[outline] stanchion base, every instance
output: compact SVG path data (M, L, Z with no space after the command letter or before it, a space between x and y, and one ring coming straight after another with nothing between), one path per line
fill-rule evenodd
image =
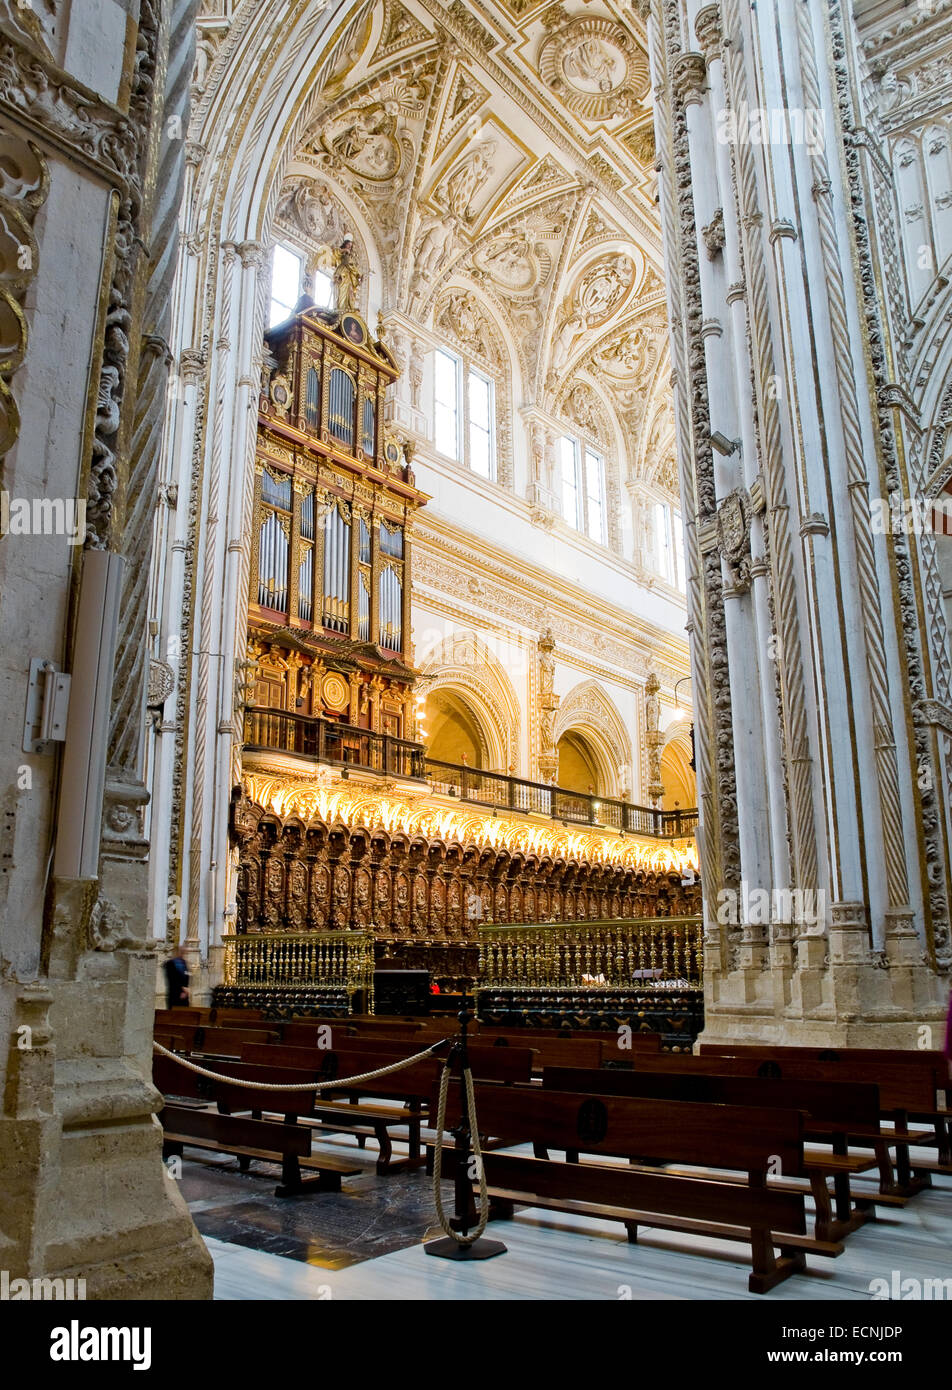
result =
M507 1248L502 1242L481 1238L468 1245L461 1245L454 1239L447 1237L424 1243L424 1252L428 1255L460 1261L488 1259L507 1252Z

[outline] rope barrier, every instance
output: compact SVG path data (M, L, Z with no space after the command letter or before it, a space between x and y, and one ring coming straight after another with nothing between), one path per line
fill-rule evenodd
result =
M480 1207L476 1229L463 1234L453 1229L443 1207L441 1185L443 1138L451 1063L448 1059L443 1065L440 1076L433 1171L435 1208L439 1224L444 1233L462 1246L472 1245L485 1232L489 1213L488 1188L482 1158L476 1114L472 1071L468 1066L463 1073L467 1104L467 1114L473 1157L476 1162L480 1194ZM153 1040L154 1050L197 1074L235 1086L253 1090L321 1092L325 1089L353 1089L358 1085L399 1071L434 1056L450 1039L444 1039L422 1052L370 1072L321 1082L295 1083L267 1083L232 1077L205 1068L179 1055Z
M319 1082L272 1084L227 1076L200 1066L169 1050L154 1040L152 1048L198 1074L239 1087L272 1091L312 1091L319 1092L325 1089L352 1089L357 1084L391 1074L432 1056L451 1039L444 1039L422 1052L371 1072Z
M450 1224L443 1207L441 1190L442 1154L446 1105L451 1066L447 1060L442 1067L439 1091L433 1169L435 1207L439 1224L445 1234L462 1246L472 1245L486 1230L489 1212L488 1187L483 1165L476 1116L472 1070L468 1066L463 1073L466 1091L468 1123L472 1145L472 1155L476 1161L480 1192L480 1208L476 1230L463 1234L454 1230Z

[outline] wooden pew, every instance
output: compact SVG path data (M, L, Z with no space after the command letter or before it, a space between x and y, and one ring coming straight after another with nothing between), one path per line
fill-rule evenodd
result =
M546 1149L572 1150L627 1160L629 1168L578 1162L559 1163L492 1150L482 1155L491 1200L490 1217L510 1217L516 1203L619 1220L635 1244L639 1225L689 1232L751 1244L750 1291L763 1294L794 1272L805 1270L805 1251L831 1256L842 1254L842 1244L806 1235L805 1193L772 1189L766 1179L776 1163L787 1175L803 1176L803 1117L796 1111L559 1092L540 1087L510 1088L480 1085L475 1089L479 1131L514 1144L535 1143ZM722 1176L674 1174L644 1171L643 1163L681 1163L746 1175L746 1180L722 1181Z
M725 1051L708 1050L713 1045L702 1045L700 1061L717 1065L727 1063L750 1074L806 1079L868 1082L879 1086L882 1118L892 1122L896 1132L896 1191L909 1196L931 1184L932 1171L952 1175L952 1142L950 1138L949 1080L946 1060L941 1052L891 1049L824 1049L742 1045L732 1045ZM910 1146L938 1146L937 1160L917 1160L914 1166L909 1155ZM909 1128L912 1123L932 1126L932 1132L916 1133Z
M281 1123L165 1104L159 1116L163 1129L163 1158L182 1154L184 1147L198 1147L235 1155L242 1173L247 1171L253 1159L282 1162L282 1180L275 1190L276 1197L296 1196L314 1189L326 1192L340 1192L341 1177L358 1174L360 1169L335 1156L323 1155L311 1156L311 1130L297 1123ZM316 1171L317 1177L302 1177L301 1167Z
M342 1083L322 1092L307 1115L327 1130L353 1133L362 1149L370 1136L378 1143L377 1173L391 1173L422 1164L421 1133L425 1105L433 1088L437 1061L418 1062L403 1070L353 1088L346 1085L346 1078L390 1065L396 1059L393 1052L349 1052L248 1043L243 1050L241 1071L266 1074L291 1065L299 1068L298 1075L311 1075L322 1081L336 1080ZM390 1130L406 1127L408 1132L408 1158L395 1160Z
M546 1068L542 1079L543 1087L561 1092L615 1095L709 1104L721 1104L800 1111L806 1115L805 1138L832 1144L833 1153L805 1152L804 1163L816 1209L815 1232L820 1240L838 1242L874 1216L876 1198L854 1198L850 1188L850 1176L878 1166L880 1158L848 1153L851 1136L859 1136L867 1145L879 1136L879 1098L876 1086L659 1072ZM835 1208L826 1182L833 1178Z
M308 1069L316 1067L321 1077L331 1079L373 1070L415 1052L418 1045L381 1040L375 1045L355 1045L357 1040L347 1039L339 1048L328 1050L286 1046L280 1043L264 1045L249 1043L242 1050L241 1061L261 1065L277 1064ZM474 1079L499 1082L505 1084L528 1083L531 1078L534 1056L532 1048L505 1048L469 1047L469 1058ZM418 1067L438 1065L449 1050L448 1046L439 1058L431 1062L419 1063L408 1069L381 1079L380 1083L387 1088L387 1094L400 1094L400 1078ZM375 1095L378 1081L364 1083L367 1095ZM327 1063L329 1056L337 1060Z
M418 1023L393 1023L386 1019L364 1018L357 1016L348 1016L344 1018L326 1018L301 1020L281 1025L282 1040L292 1045L308 1045L319 1028L328 1027L337 1030L344 1028L354 1031L357 1036L380 1036L396 1038L411 1038L424 1031Z
M213 1057L233 1057L237 1059L240 1055L242 1046L249 1042L259 1041L263 1043L278 1040L277 1030L257 1027L239 1029L210 1026L202 1026L194 1030L189 1041L189 1051L202 1056Z
M155 1011L155 1027L179 1029L185 1026L195 1027L205 1021L205 1013L198 1008L186 1007L169 1009L160 1009Z

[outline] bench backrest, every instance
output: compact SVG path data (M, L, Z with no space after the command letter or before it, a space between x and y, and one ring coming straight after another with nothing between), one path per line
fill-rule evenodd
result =
M229 1144L279 1153L306 1156L310 1153L311 1137L309 1130L302 1126L221 1114L209 1111L199 1111L183 1107L165 1106L158 1116L165 1131L172 1134L213 1141L225 1150Z
M206 1016L206 1012L198 1008L183 1007L170 1009L156 1009L155 1014L155 1023L157 1027L173 1025L178 1028L184 1025L196 1026L202 1022Z
M249 1042L257 1041L264 1043L278 1040L278 1033L273 1029L252 1028L244 1029L208 1026L196 1028L190 1039L190 1050L214 1055L239 1057L242 1046Z
M483 1047L490 1045L501 1050L510 1047L532 1047L536 1052L536 1068L552 1065L587 1067L600 1067L607 1047L614 1056L616 1049L615 1039L611 1037L607 1044L594 1037L574 1037L570 1039L529 1036L521 1030L513 1033L499 1032L489 1032L484 1030L477 1035L479 1045Z
M706 1053L697 1058L684 1058L684 1067L700 1066L732 1075L771 1076L777 1079L787 1079L874 1084L879 1086L881 1111L885 1113L902 1110L912 1113L929 1113L936 1108L936 1093L946 1091L948 1071L929 1060L938 1054L923 1053L921 1061L911 1060L916 1054L894 1061L881 1052L865 1060L842 1052L838 1060L791 1055L795 1050L748 1048L742 1052L738 1050L728 1056Z
M779 1190L775 1187L749 1186L687 1177L604 1164L555 1162L514 1155L500 1151L489 1151L483 1157L487 1181L492 1188L525 1193L539 1200L584 1202L598 1204L591 1214L599 1216L599 1207L637 1211L664 1213L691 1221L703 1220L750 1229L803 1234L807 1231L804 1193Z
M924 1064L941 1065L944 1060L943 1052L936 1050L922 1050L917 1048L891 1049L814 1047L743 1044L700 1044L700 1055L737 1056L759 1056L765 1059L784 1061L794 1059L839 1062L892 1063L919 1066Z
M390 1064L401 1055L412 1055L418 1046L403 1044L403 1054L386 1049L352 1049L346 1045L330 1050L286 1046L282 1044L258 1045L246 1044L242 1052L242 1061L259 1065L293 1066L314 1070L324 1077L353 1075L370 1071ZM510 1083L529 1082L534 1054L527 1048L500 1049L472 1048L469 1055L474 1079ZM375 1081L363 1083L367 1096L379 1093L374 1088L381 1084L386 1088L378 1094L391 1095L406 1088L416 1076L428 1077L426 1089L412 1094L428 1095L438 1062L434 1058Z
M875 1085L838 1082L769 1079L669 1072L544 1068L542 1086L556 1091L643 1097L706 1103L789 1109L807 1112L813 1119L859 1129L871 1129L878 1126L880 1112L879 1093Z
M538 1142L550 1148L626 1158L636 1158L762 1173L778 1171L789 1176L801 1173L803 1161L803 1117L798 1111L559 1092L540 1087L496 1087L476 1086L476 1107L479 1133L513 1142Z

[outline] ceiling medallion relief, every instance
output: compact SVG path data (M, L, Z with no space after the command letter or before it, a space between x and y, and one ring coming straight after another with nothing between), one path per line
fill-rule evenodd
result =
M583 271L576 282L573 292L564 301L560 312L552 345L550 361L550 389L556 385L575 354L581 337L602 326L617 313L634 288L637 267L631 257L619 252L600 259Z
M572 113L592 122L634 114L649 89L650 78L647 57L632 37L621 26L606 18L592 16L575 18L543 40L539 55L539 71L542 79Z

